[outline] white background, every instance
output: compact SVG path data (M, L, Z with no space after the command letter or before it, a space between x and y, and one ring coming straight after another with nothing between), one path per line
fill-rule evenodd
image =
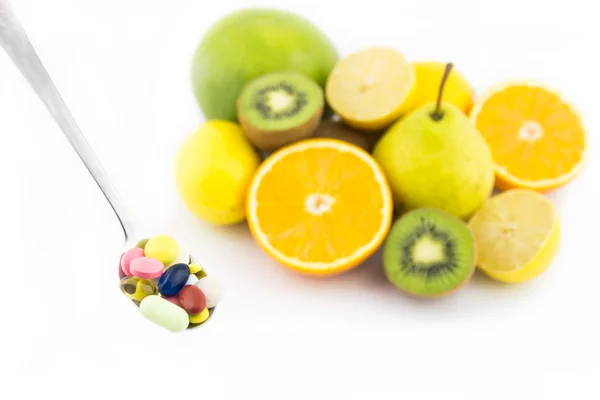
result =
M504 79L536 79L562 91L583 113L591 134L591 158L583 173L571 185L552 194L563 220L563 247L549 270L535 281L514 287L495 284L477 273L471 285L443 300L415 301L393 289L383 278L377 257L352 273L326 280L312 280L287 271L267 258L252 241L245 226L229 229L212 229L193 219L177 197L172 178L173 155L180 142L203 122L190 90L189 71L192 53L206 27L229 10L259 3L219 0L15 0L15 8L47 68L119 191L141 216L179 239L222 281L226 296L212 322L198 330L173 335L144 320L120 293L115 275L123 237L110 208L65 138L4 52L0 52L0 399L66 398L165 399L188 398L212 400L226 399L598 399L600 395L600 268L597 236L600 164L596 136L599 127L598 42L597 15L593 1L458 0L380 1L280 1L262 2L304 13L330 36L342 55L370 45L391 45L413 60L452 61L479 92Z

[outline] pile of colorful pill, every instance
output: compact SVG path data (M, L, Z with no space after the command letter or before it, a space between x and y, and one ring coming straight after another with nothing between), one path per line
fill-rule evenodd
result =
M119 266L120 290L137 305L142 315L160 326L173 332L178 332L201 325L211 317L221 296L220 285L212 276L208 276L201 266L171 237L163 235L140 241L135 247L128 250L121 255Z

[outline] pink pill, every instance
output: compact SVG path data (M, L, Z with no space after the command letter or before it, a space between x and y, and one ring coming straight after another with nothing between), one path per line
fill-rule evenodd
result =
M127 276L123 270L122 267L122 260L124 253L123 253L120 258L119 263L118 270L119 278L120 280L126 277Z
M162 275L164 268L164 264L160 261L152 258L146 257L139 257L131 261L130 266L130 271L133 276L138 277L144 279L154 279L158 278Z
M130 269L130 265L133 260L144 256L144 250L140 248L132 248L123 254L121 258L121 267L126 276L132 276Z

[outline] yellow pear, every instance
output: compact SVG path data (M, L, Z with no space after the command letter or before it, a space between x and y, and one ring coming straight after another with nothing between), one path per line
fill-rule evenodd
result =
M463 112L454 105L441 101L445 83L452 69L452 64L448 64L440 85L437 102L427 104L417 109L393 125L383 136L374 148L373 154L382 167L391 186L395 202L402 205L405 210L423 207L438 208L465 220L481 207L485 199L490 196L494 185L494 166L491 151L488 144Z

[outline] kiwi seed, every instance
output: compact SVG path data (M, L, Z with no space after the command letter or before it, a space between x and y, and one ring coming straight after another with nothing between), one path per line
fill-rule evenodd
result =
M290 143L313 135L322 117L325 103L323 90L320 86L305 75L297 72L287 71L277 71L258 77L247 84L241 92L237 102L238 116L242 128L250 141L260 150L271 151Z
M441 210L432 208L421 208L406 213L394 223L384 244L383 251L383 259L385 275L390 282L399 289L414 295L422 297L429 297L445 295L463 286L471 277L475 269L476 248L472 234L467 225L460 219Z

